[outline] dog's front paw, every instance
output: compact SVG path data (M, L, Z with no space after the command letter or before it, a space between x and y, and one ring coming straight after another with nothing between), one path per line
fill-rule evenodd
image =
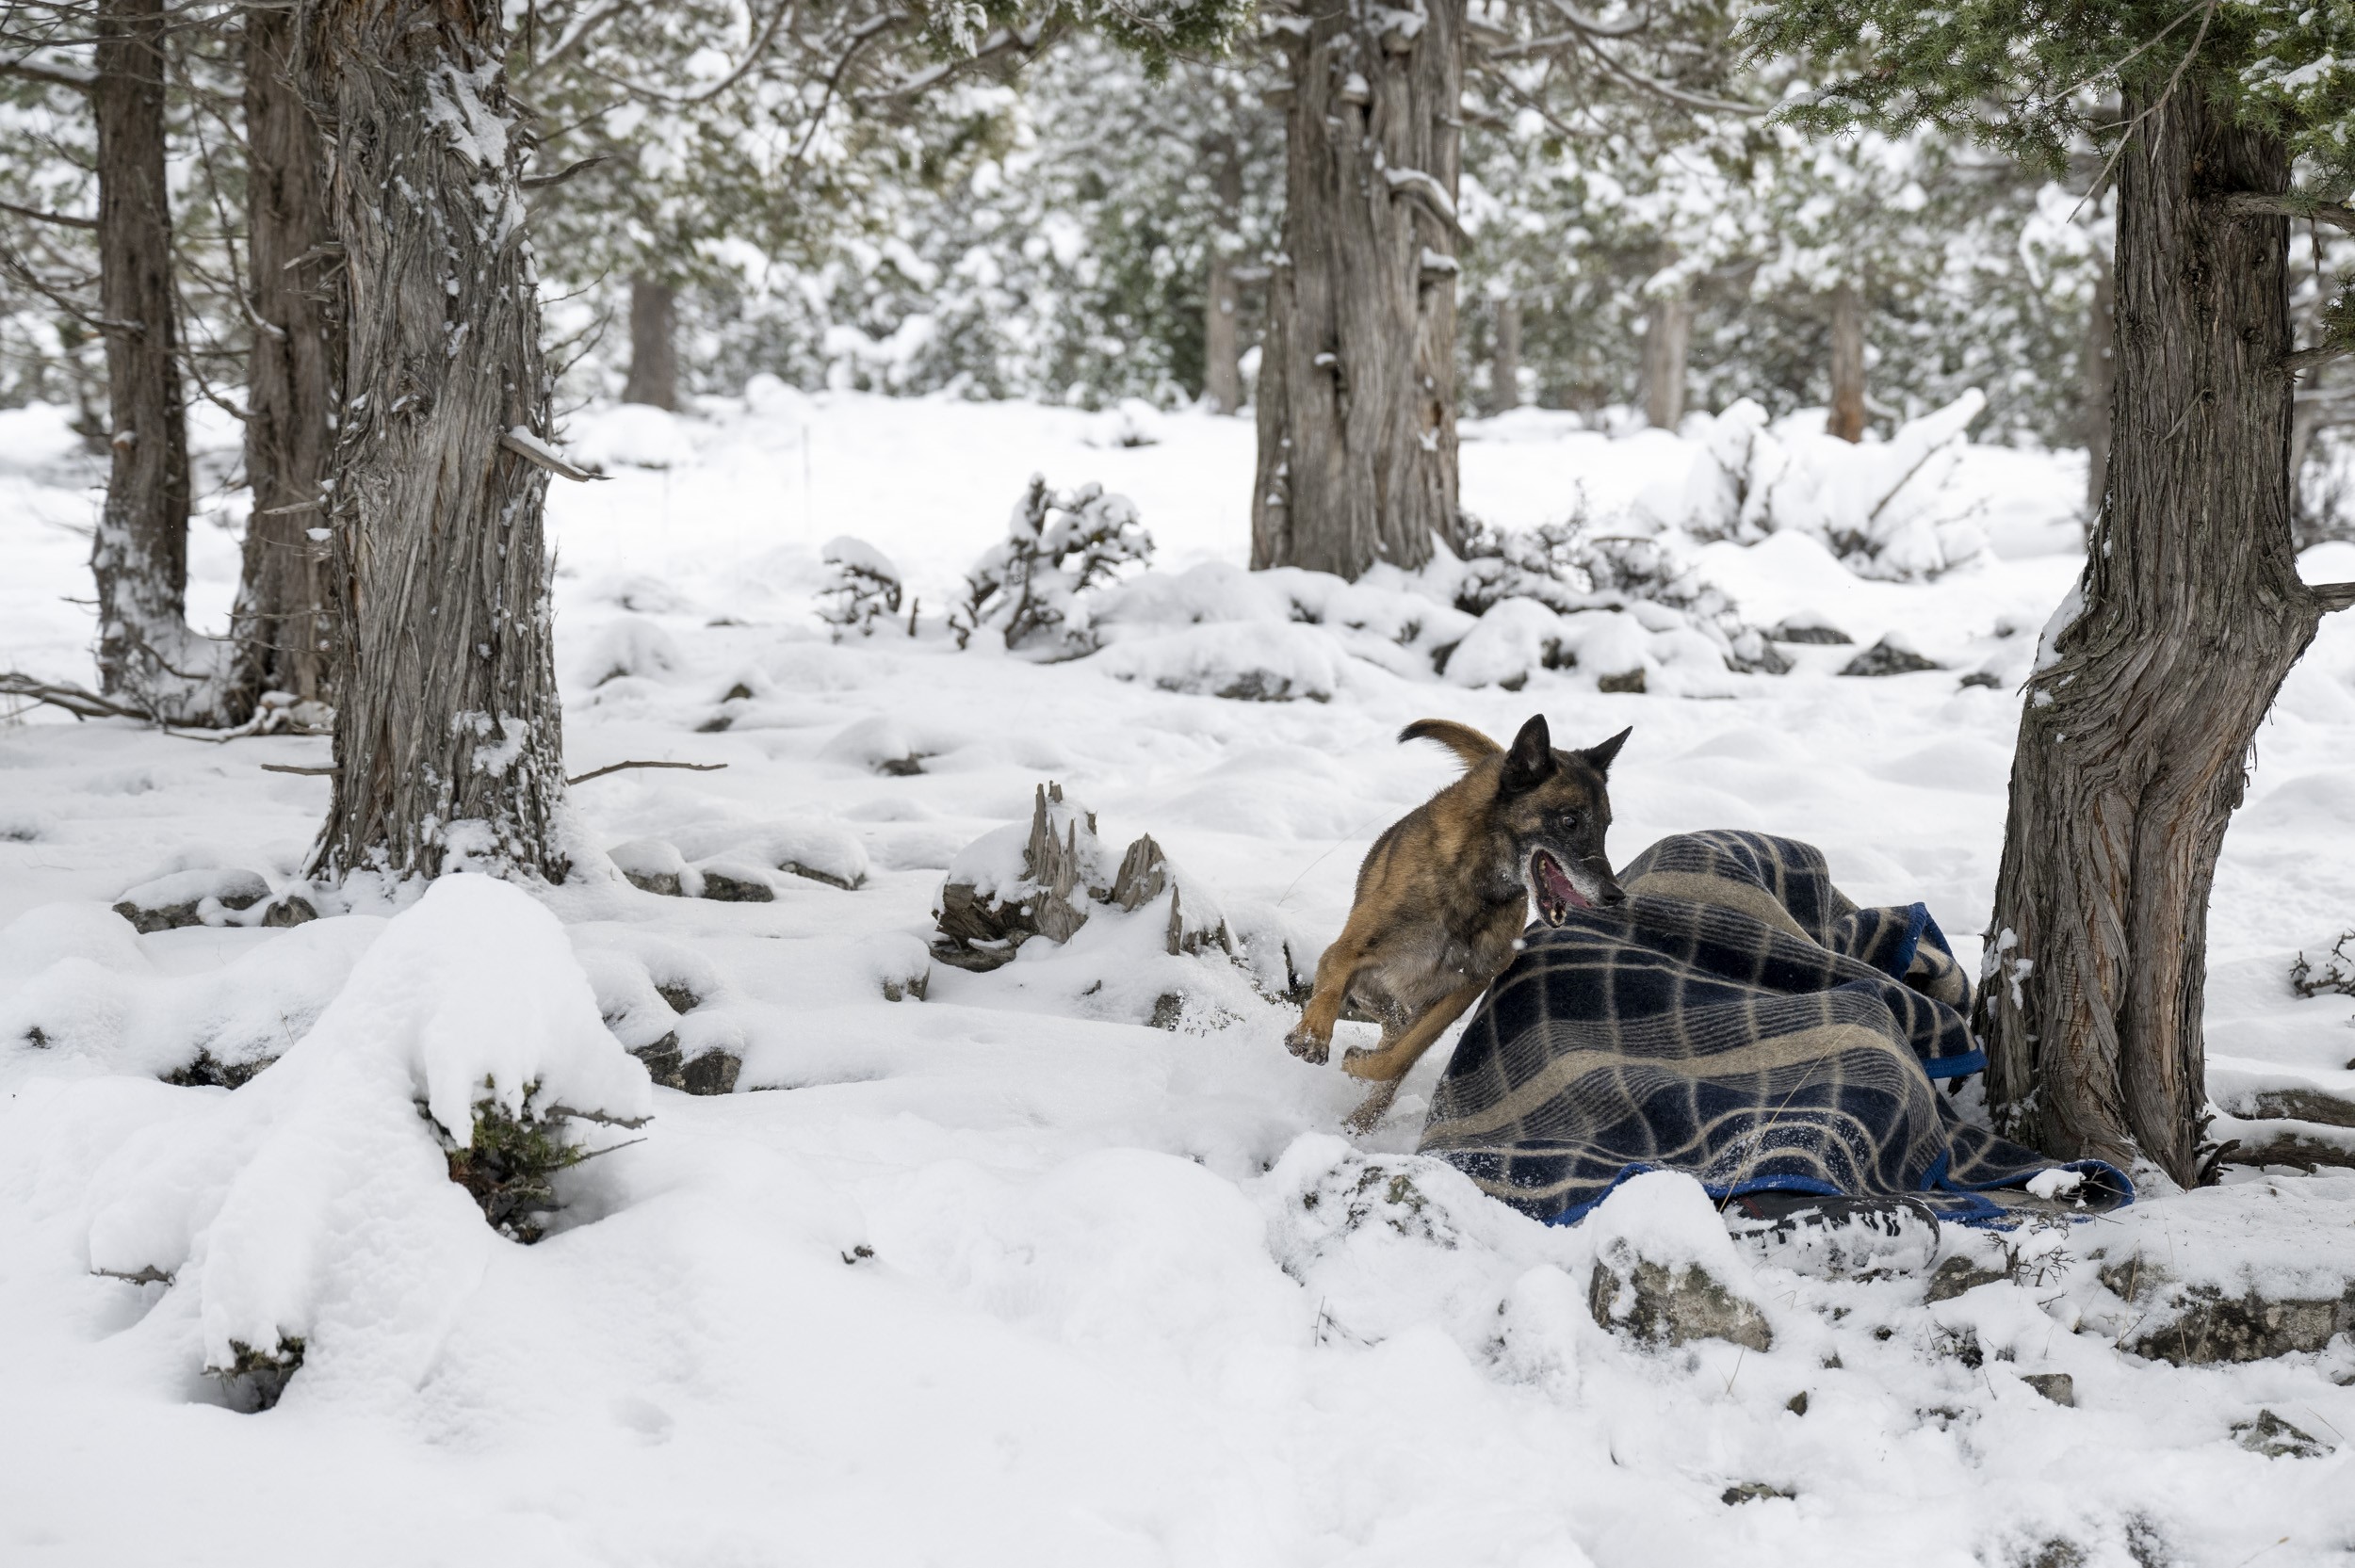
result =
M1329 1036L1320 1037L1310 1032L1304 1026L1295 1028L1286 1037L1285 1043L1288 1050L1296 1057L1311 1064L1322 1065L1328 1061L1330 1047Z

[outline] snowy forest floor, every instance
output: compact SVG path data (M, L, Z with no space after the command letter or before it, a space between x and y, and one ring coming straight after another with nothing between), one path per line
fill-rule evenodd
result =
M641 757L726 763L724 772L625 771L573 791L583 852L660 838L701 859L785 847L866 877L855 891L781 874L767 903L658 897L604 876L547 895L604 995L670 978L696 993L681 1037L741 1056L739 1093L704 1099L660 1090L643 1140L561 1177L566 1217L537 1247L498 1243L433 1313L388 1309L382 1282L414 1264L357 1223L301 1232L321 1287L312 1358L272 1413L235 1414L201 1373L204 1327L189 1288L91 1274L94 1175L141 1130L240 1093L157 1081L199 1052L301 1034L383 926L365 912L284 930L226 927L94 937L91 918L136 882L207 865L294 876L325 809L326 782L259 769L328 761L324 738L201 740L36 713L0 732L0 1560L45 1562L1345 1564L2326 1564L2355 1557L2355 1342L2243 1365L2179 1366L2125 1352L2196 1291L2322 1301L2355 1289L2355 1175L2229 1168L2224 1185L2000 1238L1948 1227L1942 1249L2006 1276L1932 1302L1924 1271L1874 1281L1746 1263L1776 1343L1646 1350L1598 1328L1585 1300L1593 1237L1528 1222L1411 1152L1443 1043L1369 1138L1338 1135L1356 1086L1284 1053L1290 1010L1259 1000L1222 960L1168 957L1149 913L1109 914L990 975L933 965L924 1000L883 994L916 969L949 862L1058 781L1117 846L1148 831L1236 922L1315 952L1340 929L1363 846L1452 774L1437 749L1394 744L1401 724L1435 713L1504 735L1541 710L1565 746L1635 728L1613 775L1615 860L1681 829L1746 826L1815 842L1860 903L1926 902L1974 971L2000 849L2019 676L2076 570L2082 459L1973 448L1961 467L1993 551L1929 584L1864 581L1803 536L1705 547L1702 566L1757 626L1812 613L1867 644L1894 630L1949 669L1868 680L1836 674L1855 648L1793 646L1794 672L1610 695L1578 669L1471 690L1332 639L1327 701L1245 702L1159 688L1150 658L1040 665L947 639L936 620L1033 470L1129 494L1171 572L1246 556L1249 423L1171 415L1154 445L1106 445L1114 421L1064 410L791 393L683 417L600 407L573 420L573 445L617 477L551 495L569 768ZM2328 621L2267 722L2214 893L2206 1036L2218 1104L2285 1087L2355 1093L2355 1000L2295 997L2285 972L2355 922L2355 615ZM0 415L0 664L86 681L88 493L47 410ZM1465 504L1505 527L1621 509L1691 445L1657 432L1614 441L1531 412L1468 432ZM809 610L825 539L864 538L901 563L928 629L832 644ZM234 535L201 519L191 544L193 618L219 626L236 571ZM2310 579L2355 578L2355 545L2311 552ZM36 1001L68 1021L41 1046L19 1037ZM2310 1436L2307 1455L2259 1452L2282 1422ZM2073 1406L2022 1380L2068 1374ZM580 984L517 966L516 986Z

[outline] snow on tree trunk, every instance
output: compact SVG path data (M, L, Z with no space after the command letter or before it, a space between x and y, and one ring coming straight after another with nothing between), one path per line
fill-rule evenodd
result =
M189 637L185 621L185 588L190 486L166 170L165 44L168 18L158 0L101 0L95 12L96 78L93 90L99 180L100 315L103 318L110 418L111 474L91 552L99 626L98 670L103 691L128 696L159 717L188 723L210 720L213 651Z
M232 687L246 703L263 690L284 690L305 700L328 697L325 549L308 536L325 522L321 487L329 473L343 339L325 310L322 284L332 267L325 172L318 133L292 77L296 20L290 11L257 8L246 12L244 108L248 146L251 281L255 329L249 364L246 463L253 493L253 512L248 525L236 624L239 666Z
M1259 388L1259 449L1253 502L1253 567L1293 565L1356 578L1379 559L1412 569L1431 558L1434 539L1459 543L1454 375L1464 0L1437 0L1411 12L1359 0L1277 19L1291 84L1287 117L1285 251L1273 272Z
M631 281L630 304L631 360L622 400L674 411L678 406L678 383L676 346L676 290L673 285L639 276Z
M1689 300L1681 294L1652 299L1644 338L1642 369L1647 420L1654 428L1674 431L1684 412L1693 315Z
M2228 818L2242 798L2250 743L2284 676L2315 633L2320 604L2298 577L2291 531L2289 326L2285 299L2287 222L2277 217L2229 218L2201 198L2208 191L2283 192L2290 162L2280 140L2223 125L2202 95L2184 82L2159 114L2130 96L2122 117L2138 129L2118 164L2116 416L2107 493L2081 582L2047 629L2023 709L1977 1025L1990 1048L1990 1096L2002 1126L2060 1157L2147 1156L2180 1184L2196 1180L2204 1091L2202 1025L2207 897Z
M1827 429L1831 435L1851 443L1860 442L1866 424L1865 391L1865 339L1864 306L1860 294L1852 283L1842 283L1833 293L1830 341L1831 403Z
M1507 295L1497 301L1491 364L1491 408L1498 412L1508 412L1521 405L1519 380L1520 365L1521 309L1519 299Z
M2084 395L2083 419L2088 458L2088 470L2085 514L2088 522L2100 515L2107 483L2115 381L2115 286L2111 266L2106 258L2096 258L2094 294L2089 310L2082 372Z
M500 66L506 44L499 8L487 0L317 0L309 20L308 97L332 111L336 131L328 206L345 260L342 309L349 325L347 383L329 516L336 632L335 785L314 871L333 878L374 867L393 876L437 875L453 855L510 874L563 876L552 823L562 796L560 720L550 650L549 568L542 537L545 472L513 449L550 435L550 388L540 344L540 313L518 181L528 149Z

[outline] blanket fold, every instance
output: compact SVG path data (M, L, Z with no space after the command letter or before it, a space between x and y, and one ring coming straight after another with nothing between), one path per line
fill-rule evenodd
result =
M1762 1189L1925 1199L1946 1219L1997 1220L2007 1211L1983 1195L2062 1168L2083 1179L2074 1195L2095 1209L2132 1201L2131 1184L2098 1160L2064 1166L1961 1120L1934 1080L1981 1071L1986 1059L1969 1032L1970 983L1925 906L1860 910L1832 884L1821 851L1806 844L1749 832L1717 831L1664 838L1619 872L1630 897L1620 908L1574 910L1562 928L1532 928L1522 953L1486 995L1441 1077L1419 1147L1466 1171L1484 1189L1543 1220L1572 1222L1627 1176L1650 1168L1687 1172L1720 1198Z

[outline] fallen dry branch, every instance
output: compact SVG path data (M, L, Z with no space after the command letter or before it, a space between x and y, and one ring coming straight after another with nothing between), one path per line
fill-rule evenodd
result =
M623 770L637 768L672 768L701 771L717 770L726 768L724 763L700 763L650 760L631 760L609 765L566 779L567 785L573 785Z

